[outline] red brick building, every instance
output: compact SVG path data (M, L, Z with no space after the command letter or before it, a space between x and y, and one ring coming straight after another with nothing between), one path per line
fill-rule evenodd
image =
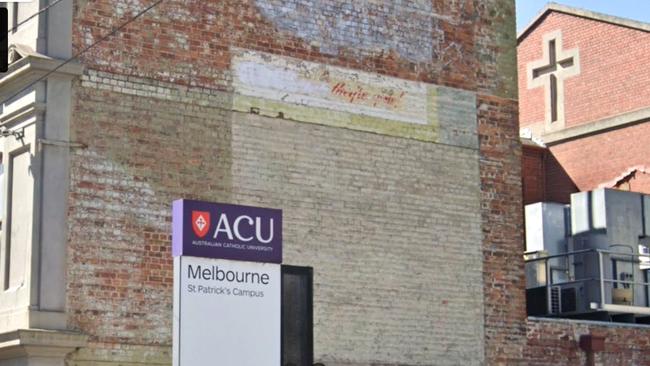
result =
M615 188L650 193L650 180L647 175L650 160L648 152L650 128L650 25L550 3L518 36L518 73L520 128L522 140L522 183L524 204L539 202L553 202L568 203L572 193L600 188ZM600 363L606 365L648 365L647 347L650 343L650 329L645 325L602 323L584 320L539 318L530 316L526 322L525 364L544 365L571 365ZM589 342L588 334L596 337L596 342ZM605 342L599 345L598 337Z
M650 25L634 21L558 5L549 5L518 37L518 71L520 122L522 134L542 142L548 148L525 147L523 154L524 203L544 201L568 202L570 193L601 188L615 188L650 193L649 160L647 152L650 140L650 69Z

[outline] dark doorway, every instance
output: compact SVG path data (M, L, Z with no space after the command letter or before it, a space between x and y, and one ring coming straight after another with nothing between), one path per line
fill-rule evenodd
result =
M282 361L281 366L311 366L313 362L313 269L309 267L282 265Z

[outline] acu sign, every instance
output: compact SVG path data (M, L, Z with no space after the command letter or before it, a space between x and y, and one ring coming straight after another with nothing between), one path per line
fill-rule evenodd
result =
M281 302L282 214L280 210L187 200L178 200L173 203L172 238L174 261L174 366L198 366L207 365L240 366L279 366L281 362Z
M212 203L188 200L178 200L173 203L173 228L172 243L174 256L190 256L261 262L282 263L282 210L237 205Z

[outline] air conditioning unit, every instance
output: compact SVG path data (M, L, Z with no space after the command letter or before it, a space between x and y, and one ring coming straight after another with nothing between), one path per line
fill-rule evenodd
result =
M551 289L550 312L555 315L574 313L578 311L578 298L579 286L553 286Z
M565 316L592 311L585 306L587 303L584 298L584 293L583 284L579 283L570 283L568 284L562 284L551 286L548 292L545 286L527 290L527 306L529 315L542 315Z

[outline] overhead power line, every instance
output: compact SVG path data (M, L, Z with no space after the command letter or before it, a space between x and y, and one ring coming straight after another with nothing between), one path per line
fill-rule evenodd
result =
M32 87L60 69L67 64L76 59L100 43L111 37L131 23L164 1L165 0L158 0L153 3L122 24L112 30L90 45L86 47L51 70L36 80L32 82L14 94L2 101L3 104L17 96L24 91Z

